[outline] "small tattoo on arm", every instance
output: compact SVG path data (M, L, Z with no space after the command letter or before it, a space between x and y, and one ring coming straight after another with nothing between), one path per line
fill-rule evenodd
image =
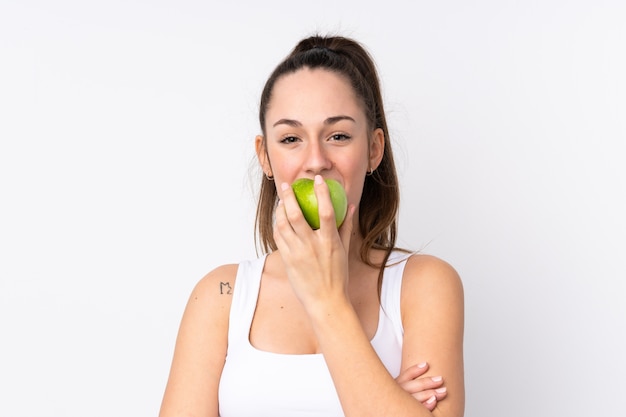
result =
M220 294L232 294L232 289L230 283L231 282L220 282Z

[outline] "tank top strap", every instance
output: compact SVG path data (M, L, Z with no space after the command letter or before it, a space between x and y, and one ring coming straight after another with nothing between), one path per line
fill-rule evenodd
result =
M238 266L229 319L228 339L231 346L237 340L239 345L246 345L240 341L247 341L258 298L262 273L265 262L266 255L257 259L242 261Z
M404 331L402 325L401 312L401 291L403 274L406 263L411 254L404 253L399 251L394 251L390 256L385 269L381 290L381 308L388 317L393 325L395 335L401 342Z

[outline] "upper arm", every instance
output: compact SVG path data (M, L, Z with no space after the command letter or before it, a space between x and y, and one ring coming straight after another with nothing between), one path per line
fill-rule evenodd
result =
M238 265L226 265L212 271L197 284L190 295L179 329L171 369L160 412L160 417L185 415L186 416L218 416L218 386L225 359L227 349L228 321L232 296L225 288L233 288Z
M464 316L464 298L461 280L457 272L448 264L434 257L421 255L415 255L410 258L405 268L402 287L401 306L404 335L402 363L402 369L423 362L428 362L429 370L425 376L442 376L448 392L447 397L437 405L432 415L447 416L463 416L465 398L464 391L463 348Z

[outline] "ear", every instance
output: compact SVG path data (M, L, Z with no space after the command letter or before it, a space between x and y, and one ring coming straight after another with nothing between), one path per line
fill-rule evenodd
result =
M264 137L261 135L257 135L255 138L255 149L258 161L264 173L268 175L272 175L271 168L267 154Z
M373 131L372 140L370 141L369 158L369 169L374 170L378 167L381 162L384 155L385 141L385 136L383 130L380 128L378 128Z

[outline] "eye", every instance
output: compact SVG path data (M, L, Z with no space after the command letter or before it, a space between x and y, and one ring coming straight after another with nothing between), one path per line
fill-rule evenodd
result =
M295 143L300 139L294 136L288 136L283 138L280 141L280 143L286 144L290 144Z
M352 138L349 135L341 133L337 133L330 136L330 140L335 141L346 141Z

